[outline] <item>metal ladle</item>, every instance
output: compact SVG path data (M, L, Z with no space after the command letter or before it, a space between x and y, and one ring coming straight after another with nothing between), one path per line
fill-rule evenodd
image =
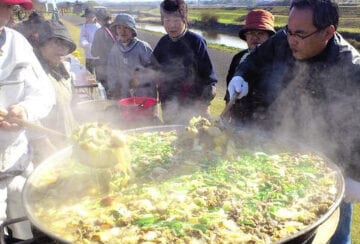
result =
M24 119L16 118L9 118L8 116L8 112L2 109L0 109L0 116L4 117L5 121L9 122L10 123L15 123L22 127L32 129L36 131L42 132L49 135L60 137L67 139L67 137L65 134L55 130L48 128L36 123L28 121Z
M241 93L235 92L233 96L225 107L223 111L221 112L220 117L218 122L220 127L220 128L224 128L228 127L228 122L225 117L233 106L238 98L240 94Z
M75 145L73 147L73 155L78 158L80 163L88 166L94 168L110 168L114 167L119 164L126 159L119 158L112 155L107 154L101 155L98 157L94 157L94 155L90 155L87 151L80 148ZM17 118L9 118L7 110L0 109L0 116L5 118L5 120L11 123L15 123L22 127L30 129L44 133L51 136L56 136L64 139L65 140L70 140L74 142L73 140L63 133L60 132L26 120ZM103 161L107 161L104 163L98 163Z
M133 104L137 104L135 102L135 90L138 86L139 85L139 81L136 79L135 74L135 72L138 70L134 70L136 71L132 72L131 79L130 78L129 83L130 88L129 90L130 94L133 99Z
M143 107L148 100L148 99L145 98L142 102L137 105L139 108Z
M135 89L134 88L130 88L129 93L130 91L130 95L133 100L133 104L136 104L135 101L136 103L135 98Z

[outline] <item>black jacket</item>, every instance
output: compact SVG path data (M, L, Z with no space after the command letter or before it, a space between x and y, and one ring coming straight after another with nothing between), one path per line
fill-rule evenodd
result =
M252 112L252 107L248 105L250 105L250 96L246 96L241 99L237 99L234 104L231 108L229 112L230 117L231 117L232 124L237 125L241 124L244 120L244 118L246 118L250 117ZM243 50L235 55L234 56L231 62L226 79L227 84L227 88L228 86L235 73L236 69L240 62L241 62L247 57L251 50L247 49ZM226 103L227 104L230 100L230 96L228 90L226 90L226 93L224 99ZM251 86L249 89L251 90Z
M253 51L237 68L235 75L241 76L248 82L250 87L246 102L242 102L244 107L251 110L251 113L243 115L243 122L290 136L325 154L343 167L349 175L355 179L360 180L360 54L337 33L332 38L323 52L307 61L298 61L294 59L288 44L284 31L280 31Z
M217 77L209 56L206 42L202 37L195 33L187 30L183 37L176 41L171 40L168 34L160 39L155 48L153 53L162 70L165 75L164 79L159 85L159 95L161 103L165 103L175 99L183 106L193 105L194 101L205 100L208 104L213 99L215 94L212 95L212 91L217 81ZM204 94L205 89L209 94Z

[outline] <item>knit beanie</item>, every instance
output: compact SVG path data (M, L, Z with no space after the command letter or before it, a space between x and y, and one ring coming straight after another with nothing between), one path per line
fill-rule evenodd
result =
M164 0L160 5L161 21L163 24L164 15L168 14L175 15L182 18L185 24L188 24L188 20L187 18L188 12L187 5L184 0Z
M250 11L247 15L245 20L245 24L241 29L239 32L239 37L244 40L246 40L245 33L246 32L252 30L263 30L268 32L270 36L274 34L275 33L274 24L274 16L268 11L260 9L255 9Z
M24 9L28 10L32 9L33 5L31 0L0 0L0 4L1 3L9 5L19 5L23 7Z
M39 27L39 44L43 46L46 42L52 38L58 38L64 40L69 48L69 54L76 50L76 45L71 38L65 26L61 21L55 20L48 20L43 22L41 27Z
M136 23L134 17L128 14L118 14L115 18L115 19L111 25L112 30L116 33L114 29L117 25L125 24L125 25L129 26L132 30L134 34L134 36L137 36Z

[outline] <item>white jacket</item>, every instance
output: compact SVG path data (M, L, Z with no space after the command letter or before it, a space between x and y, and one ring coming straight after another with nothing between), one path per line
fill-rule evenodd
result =
M90 59L98 59L98 57L96 57L92 56L91 51L92 45L96 31L101 27L98 23L94 23L88 24L86 23L82 25L80 33L80 45L84 50L85 58Z
M0 57L0 107L7 109L10 105L19 104L23 106L26 110L29 121L35 121L45 117L50 111L55 102L55 95L54 90L50 82L48 77L43 70L33 51L32 47L24 37L16 31L5 27L3 30L6 36L6 40L1 49L3 53ZM12 131L4 130L0 129L0 172L4 172L10 168L14 169L15 164L21 156L27 153L28 147L27 141L24 130Z

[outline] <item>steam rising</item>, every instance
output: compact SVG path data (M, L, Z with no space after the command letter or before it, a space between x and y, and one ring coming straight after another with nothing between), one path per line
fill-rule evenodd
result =
M123 129L144 126L154 125L152 120L137 121L141 123L133 123L134 121L127 121L122 118L120 114L118 102L117 100L102 101L89 101L79 102L75 107L77 118L80 123L91 122L97 122L108 123L113 127ZM180 86L179 85L181 81L182 83L189 74L184 73L186 69L180 61L171 64L169 69L165 69L165 72L154 69L150 67L137 67L136 77L139 82L139 87L135 89L135 96L142 96L144 93L140 91L143 89L151 89L148 84L154 85L161 83L166 86L170 85L172 88ZM187 124L190 118L194 116L198 116L200 112L198 108L204 108L203 103L199 102L196 102L190 106L186 106L180 105L179 101L171 94L164 111L160 112L165 119L166 123L179 124ZM195 79L191 74L189 80ZM154 110L160 109L160 104L159 107ZM204 109L201 110L203 114ZM129 87L124 88L128 89Z
M280 95L271 106L268 113L275 123L275 131L278 135L288 137L300 142L304 143L310 148L323 153L340 165L345 165L350 171L353 163L359 163L360 157L359 153L360 131L360 99L359 84L349 78L346 74L357 71L356 69L348 71L349 67L336 66L330 65L324 69L317 64L311 64L297 61L294 66L289 72L297 75L291 79L289 83Z
M200 99L202 88L198 90L201 85L197 84L201 78L197 77L195 70L191 68L191 64L190 60L195 60L191 56L186 58L178 59L172 59L171 62L164 65L159 81L161 85L159 93L161 100L166 100L166 105L162 106L163 112L163 118L166 123L177 124L188 124L191 117L200 115L205 116L207 115L207 103ZM190 64L184 62L184 60L189 60Z

